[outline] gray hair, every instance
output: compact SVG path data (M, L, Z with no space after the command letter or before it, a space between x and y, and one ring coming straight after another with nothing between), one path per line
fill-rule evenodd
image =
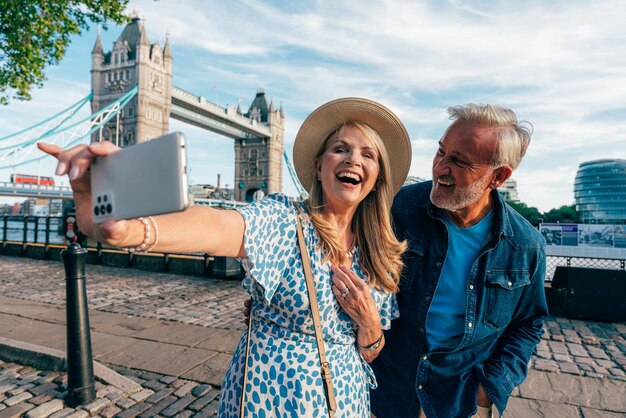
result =
M517 116L511 109L498 105L479 105L472 103L462 106L449 107L448 111L450 118L456 122L460 120L494 128L496 135L498 147L496 152L492 158L491 163L494 166L508 166L514 170L518 167L529 145L533 131L532 123L524 121L518 122Z

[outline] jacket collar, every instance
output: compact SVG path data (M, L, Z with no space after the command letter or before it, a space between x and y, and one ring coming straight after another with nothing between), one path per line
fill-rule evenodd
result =
M493 231L497 237L502 236L512 237L514 235L511 223L510 214L506 204L501 194L496 189L491 192L494 200L494 214ZM427 209L429 215L435 219L440 219L443 215L445 217L444 210L437 207L430 202L430 192L432 188L432 181L428 181L428 186L421 189L415 199L415 206Z

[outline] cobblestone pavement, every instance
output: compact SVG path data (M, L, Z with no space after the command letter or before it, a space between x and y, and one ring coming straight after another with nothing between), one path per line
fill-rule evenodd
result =
M63 373L40 371L13 363L6 363L0 360L0 418L7 418L24 416L28 418L54 418L115 417L123 418L138 417L191 417L200 418L216 416L219 399L219 388L204 384L155 373L119 368L113 368L118 372L142 385L143 390L130 395L115 387L96 382L96 399L90 403L76 408L69 408L63 403L67 390L67 375Z
M199 277L149 272L140 270L109 267L88 264L86 268L87 288L90 309L142 317L174 321L202 326L210 326L218 328L243 330L241 300L244 294L238 280L222 280ZM59 262L14 257L0 256L0 293L4 296L64 306L65 302L65 286L63 265Z
M243 330L241 304L244 293L238 280L222 280L92 265L86 265L87 287L90 308L103 311L226 329ZM626 324L573 320L551 316L545 324L546 331L530 366L541 371L614 379L626 381ZM65 304L65 284L62 264L58 262L0 256L0 294L5 296L60 305Z
M157 416L202 417L215 415L219 396L219 387L156 373L113 366L109 367L139 383L145 389L132 395L123 393L119 389L98 383L96 401L76 409L66 408L63 403L66 389L66 376L61 373L38 371L26 366L0 361L0 418L19 416L36 417L76 417L99 416L142 417ZM236 331L243 329L241 321L241 302L244 296L239 281L234 281L147 272L139 270L87 265L87 286L90 309L139 317L152 318ZM620 385L626 380L626 324L583 321L552 317L545 324L546 332L530 365L531 369L550 375L580 376ZM62 263L14 257L0 256L0 296L61 306L65 305L65 284Z

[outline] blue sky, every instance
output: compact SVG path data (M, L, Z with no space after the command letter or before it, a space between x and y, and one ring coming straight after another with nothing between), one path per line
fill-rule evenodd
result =
M603 158L626 158L626 3L620 0L568 1L407 1L403 0L231 1L169 1L137 0L129 4L144 20L150 42L163 44L168 31L174 57L174 85L223 105L240 103L245 112L260 86L277 105L282 103L286 116L285 144L289 154L298 128L309 112L326 101L342 96L360 96L377 100L394 110L406 124L414 150L410 174L429 179L431 163L438 141L449 123L446 107L470 102L503 104L515 110L520 118L532 122L535 132L526 157L512 177L517 180L520 200L543 211L573 202L573 181L580 162ZM33 100L0 108L0 137L42 120L86 96L90 89L90 53L96 37L95 27L75 38L61 64L47 70L48 79L43 88L33 91ZM169 128L185 132L189 140L190 179L196 183L215 183L220 172L223 184L233 185L233 141L173 120ZM53 172L51 161L19 167L16 171L47 175ZM104 50L110 50L122 27L112 27L102 34ZM297 194L286 169L282 188L288 194ZM10 171L0 170L0 180L8 180Z

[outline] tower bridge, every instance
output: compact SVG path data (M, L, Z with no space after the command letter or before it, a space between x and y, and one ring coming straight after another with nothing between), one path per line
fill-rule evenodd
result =
M234 143L235 159L234 169L235 199L239 201L250 201L255 192L260 190L267 194L282 191L282 163L284 151L284 113L282 106L276 110L273 103L268 104L264 90L259 89L248 111L244 113L239 106L222 107L202 97L172 85L172 71L173 57L170 42L167 36L163 48L158 43L150 43L144 27L139 18L133 18L114 43L111 51L104 52L99 32L92 53L91 83L93 95L90 108L94 113L120 98L134 87L138 87L137 93L121 111L118 118L111 119L92 135L92 141L107 140L117 143L122 147L149 140L169 132L169 118L176 119L232 139Z

